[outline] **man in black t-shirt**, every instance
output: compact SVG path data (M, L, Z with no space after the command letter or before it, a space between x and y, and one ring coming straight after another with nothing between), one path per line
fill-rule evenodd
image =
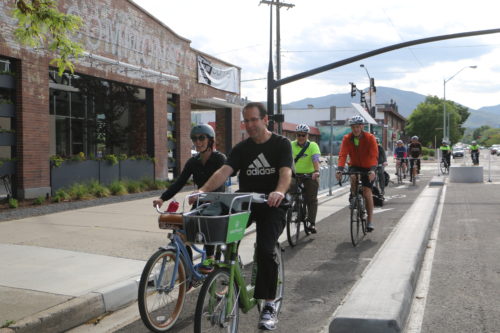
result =
M264 299L266 302L260 316L259 329L272 330L276 328L277 321L277 314L275 308L275 302L278 273L278 268L275 259L274 247L286 224L286 209L279 207L291 182L293 161L290 141L284 137L273 133L267 129L268 117L265 107L260 103L248 103L243 109L244 124L249 138L234 146L226 162L198 191L203 192L208 192L221 185L232 174L239 171L239 190L243 192L255 192L269 195L267 204L252 204L250 221L256 220L257 245L256 254L258 268L254 295L255 299Z
M410 170L412 170L414 161L413 159L417 159L416 161L417 163L417 173L420 174L420 158L422 154L423 149L418 137L419 136L414 136L411 138L411 142L408 147L408 153L409 155L412 159L410 159Z

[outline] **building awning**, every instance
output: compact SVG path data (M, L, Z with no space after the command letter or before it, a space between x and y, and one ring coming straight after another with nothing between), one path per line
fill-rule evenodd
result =
M351 103L355 110L359 113L361 117L363 117L367 123L374 125L378 125L378 124L363 107L359 104L355 103Z
M202 107L213 108L242 108L243 106L241 105L232 103L224 99L215 97L211 97L213 98L195 98L191 99L191 103Z

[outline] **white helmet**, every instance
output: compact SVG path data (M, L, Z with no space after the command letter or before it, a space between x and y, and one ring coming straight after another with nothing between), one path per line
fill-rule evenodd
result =
M298 132L309 133L310 129L308 125L306 124L298 124L296 128L296 132Z
M417 140L417 142L419 138L417 137L419 136L413 136L412 135L411 140Z
M475 145L478 143L474 140L473 142L472 140L472 144Z
M364 118L358 115L356 115L351 118L350 118L348 122L350 126L351 125L360 124L364 124L365 122Z
M397 144L403 144L403 141L401 140L397 140Z

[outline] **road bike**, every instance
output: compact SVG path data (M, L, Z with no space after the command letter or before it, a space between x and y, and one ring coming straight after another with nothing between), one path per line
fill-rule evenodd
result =
M146 263L140 278L138 296L138 305L141 318L146 327L154 332L164 332L168 330L174 325L182 311L187 291L201 284L207 275L198 272L198 264L194 264L192 260L192 253L186 246L186 237L181 213L169 213L160 211L157 205L156 210L160 213L158 220L159 228L173 230L167 236L170 241L167 245L159 248ZM201 255L201 263L207 258L205 251L190 243L191 248Z
M416 180L418 172L418 164L420 160L419 158L411 158L410 156L409 160L410 164L410 171L411 169L410 176L410 181L412 184L412 185L416 186Z
M262 195L254 193L203 193L201 200L209 200L213 203L224 202L228 208L226 215L206 216L203 212L184 214L183 218L185 223L189 224L187 236L188 240L192 239L207 244L219 244L215 260L215 269L205 280L199 294L195 312L194 325L194 333L211 332L229 332L234 333L238 331L239 317L239 310L246 313L256 306L262 308L261 302L253 297L257 268L255 259L252 270L252 276L248 285L242 272L242 264L238 252L239 242L242 238L249 218L252 203L263 203L267 201ZM277 290L275 302L278 315L282 306L284 287L284 269L281 245L276 244L275 248L276 260L278 267ZM226 259L221 261L221 251ZM248 204L246 211L243 204Z
M406 172L406 169L404 172L403 164L406 164L406 159L402 158L397 158L396 161L396 172L398 183L398 184L402 184L403 183L403 179Z
M471 151L471 156L473 164L474 165L479 165L479 151Z
M449 172L449 164L446 158L446 157L443 156L441 159L440 165L440 169L442 174L448 174Z
M308 208L303 196L304 186L303 180L311 177L311 175L305 174L295 175L295 184L294 184L291 192L290 205L287 211L286 220L286 224L287 240L291 247L294 247L297 243L299 238L301 222L304 226L304 231L308 236L310 233L311 223L309 219Z
M350 205L350 231L351 241L354 247L358 245L361 239L366 235L367 231L367 215L365 199L364 200L361 178L362 175L367 175L367 172L352 171L342 172L350 176L354 175L356 179L353 183L352 181L350 185L355 187L351 188ZM339 181L340 187L342 185Z

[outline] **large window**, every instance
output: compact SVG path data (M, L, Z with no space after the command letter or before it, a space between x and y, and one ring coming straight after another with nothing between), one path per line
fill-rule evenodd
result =
M70 156L82 152L87 156L94 156L99 157L109 154L143 155L147 153L146 116L146 94L145 89L120 83L82 75L73 75L65 73L61 78L53 70L49 74L51 79L50 100L50 114L52 118L51 135L51 153L63 156Z

